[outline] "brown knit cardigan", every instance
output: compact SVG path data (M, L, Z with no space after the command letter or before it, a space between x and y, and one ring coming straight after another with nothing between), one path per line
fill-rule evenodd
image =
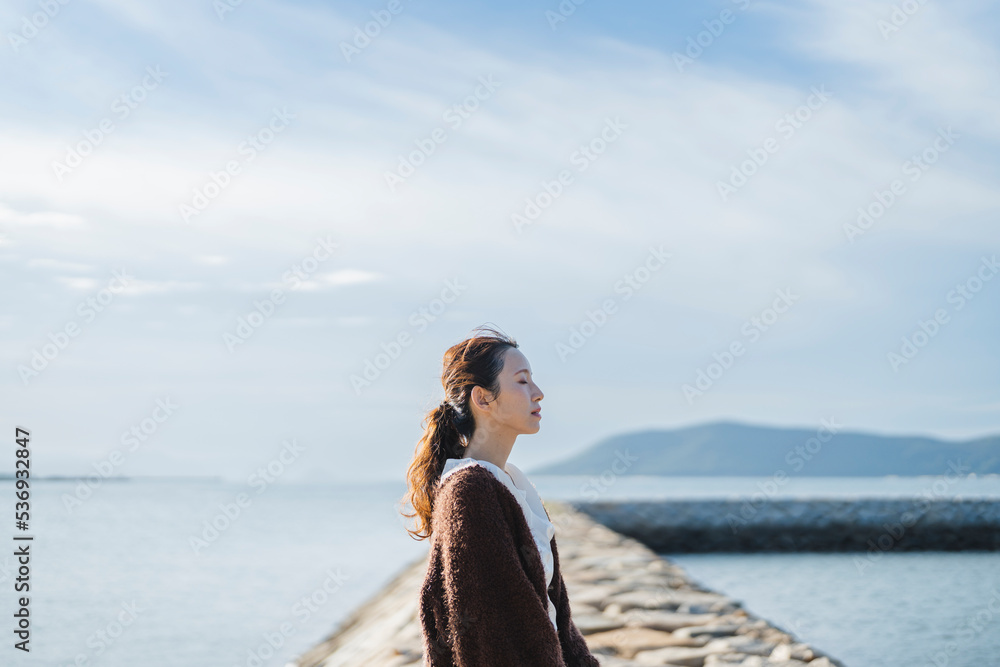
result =
M543 563L521 507L508 488L483 466L473 465L450 474L438 488L433 505L431 546L427 571L420 591L420 618L422 629L425 667L600 667L571 618L569 600L560 570L555 538L550 541L554 563L552 582L547 591ZM546 594L550 592L557 611L557 634L548 614Z

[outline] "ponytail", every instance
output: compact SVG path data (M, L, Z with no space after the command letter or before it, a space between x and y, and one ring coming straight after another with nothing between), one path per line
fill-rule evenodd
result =
M402 499L413 507L414 513L402 512L403 516L417 519L417 530L405 529L412 537L419 540L430 537L433 531L432 520L434 497L447 458L465 458L465 450L475 430L475 421L468 404L473 386L482 386L495 395L499 390L498 378L504 362L503 353L510 347L518 347L515 340L491 328L479 327L474 331L484 331L487 335L473 336L449 348L444 355L444 370L442 377L446 398L426 415L423 422L424 432L418 443L407 473L408 492Z

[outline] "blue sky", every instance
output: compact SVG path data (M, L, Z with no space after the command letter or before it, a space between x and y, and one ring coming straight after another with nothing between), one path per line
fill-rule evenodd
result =
M120 450L114 474L208 474L241 481L295 440L303 449L283 480L402 479L427 411L440 400L440 355L478 324L492 323L517 338L545 395L542 431L520 438L510 459L524 469L567 456L612 433L725 419L809 428L831 418L853 430L963 438L1000 431L997 281L1000 107L996 8L984 2L898 4L873 2L580 3L530 2L145 2L6 2L0 10L0 233L3 422L35 433L35 474L86 474ZM362 388L351 382L371 363L386 366ZM124 434L135 428L145 435L132 451ZM398 355L378 358L402 336ZM873 216L859 227L859 207Z

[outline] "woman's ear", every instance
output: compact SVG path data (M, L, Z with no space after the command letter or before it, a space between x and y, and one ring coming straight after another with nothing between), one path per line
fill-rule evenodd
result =
M470 405L474 405L479 409L488 413L491 407L489 403L491 397L487 391L482 387L477 385L473 387L470 393Z

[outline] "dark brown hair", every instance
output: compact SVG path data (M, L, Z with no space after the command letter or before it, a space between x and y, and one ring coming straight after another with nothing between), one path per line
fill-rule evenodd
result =
M445 395L444 401L428 413L423 422L424 432L416 447L415 454L407 473L408 490L403 499L413 507L414 513L401 512L408 518L417 517L417 530L406 529L413 538L420 540L430 537L433 531L432 518L434 495L447 458L465 458L464 445L469 442L475 430L475 420L469 405L472 387L481 386L495 396L499 393L499 376L504 364L504 354L507 349L519 347L515 340L493 328L483 325L473 330L473 335L448 349L444 354L442 379Z

